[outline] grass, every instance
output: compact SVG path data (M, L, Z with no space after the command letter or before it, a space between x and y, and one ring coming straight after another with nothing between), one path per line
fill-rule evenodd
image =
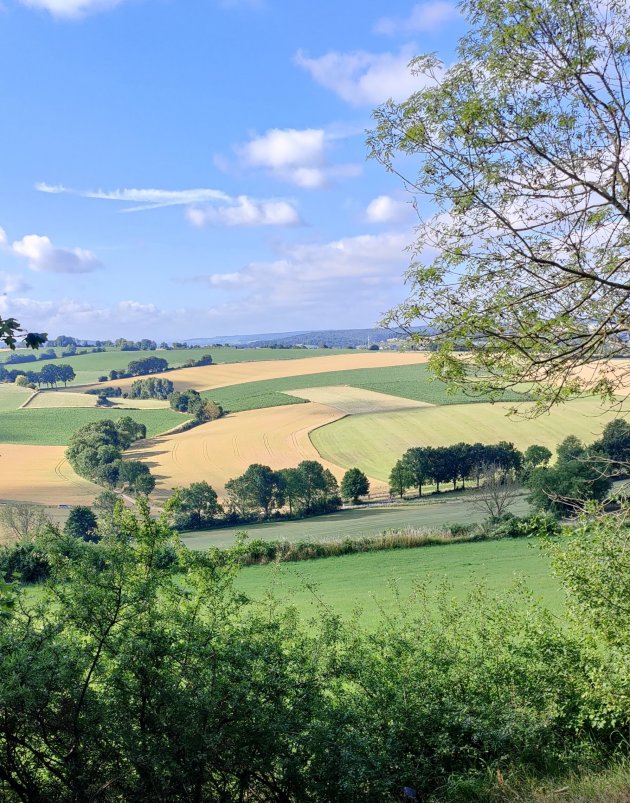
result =
M479 398L473 398L462 393L447 393L444 384L434 379L425 365L416 364L390 367L354 369L251 382L205 391L202 395L212 399L231 412L235 412L289 404L304 403L304 399L284 394L292 390L339 385L345 385L437 405L447 405L478 402ZM513 393L508 400L521 400L521 396Z
M24 388L8 383L0 383L0 412L12 410L16 410L22 403L26 401L33 392L30 388Z
M5 411L0 415L0 443L9 443L43 445L66 445L73 434L82 426L93 421L108 419L114 420L126 415L147 426L147 436L151 437L172 428L188 420L185 416L170 410L161 409L153 410L124 410L85 408L54 408L32 409L26 408L21 410Z
M285 521L210 530L193 531L182 534L188 547L199 550L214 546L222 547L234 545L237 532L247 531L251 538L269 541L291 541L321 542L343 538L357 539L376 535L386 530L410 527L417 528L436 529L455 524L465 524L483 520L485 515L475 509L464 495L446 501L450 494L444 494L441 502L430 499L384 506L362 507L344 510L331 514L294 521ZM525 499L520 499L510 510L517 515L523 515L529 510Z
M382 613L391 614L398 610L410 612L414 590L421 586L436 590L447 580L450 587L448 596L461 599L482 582L490 591L500 593L511 587L520 579L553 611L561 614L563 593L551 572L545 556L538 549L535 540L507 540L457 544L380 552L371 552L297 563L247 567L240 572L236 581L238 589L255 601L264 601L270 593L280 605L293 605L303 618L317 617L318 606L322 603L341 616L348 617L357 609L361 610L360 623L368 627L373 626Z
M63 348L55 348L59 359L7 365L7 368L28 371L39 371L45 364L68 364L75 370L76 378L71 385L97 383L100 375L107 375L112 370L124 370L132 360L150 356L156 356L166 359L170 367L182 367L189 359L198 359L202 354L210 353L215 363L233 363L269 360L288 360L339 354L354 353L344 349L264 349L224 347L218 348L210 346L200 349L181 349L149 351L121 351L117 349L71 357L61 358ZM7 351L0 351L0 363L5 362L11 352ZM29 349L17 349L16 354L38 354Z
M469 442L495 443L501 440L512 441L521 450L534 443L547 446L553 451L565 437L573 433L588 443L597 438L608 421L619 416L615 411L604 411L598 399L580 399L556 408L552 413L532 420L507 416L509 404L478 404L454 407L436 407L347 417L311 432L311 441L322 457L345 468L357 466L370 476L386 481L394 464L410 446L444 446L462 441Z

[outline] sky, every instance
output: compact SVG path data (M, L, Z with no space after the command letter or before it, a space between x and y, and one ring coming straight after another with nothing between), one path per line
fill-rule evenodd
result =
M466 27L454 4L445 0L387 3L365 0L22 0L0 1L0 316L14 316L29 330L87 338L146 337L171 340L238 334L372 326L406 295L404 277L417 216L401 180L367 157L366 138L374 108L388 99L403 100L420 86L406 66L412 56L435 51L448 64Z

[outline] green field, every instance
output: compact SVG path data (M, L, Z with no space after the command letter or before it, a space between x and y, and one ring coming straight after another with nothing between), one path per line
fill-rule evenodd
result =
M446 579L451 587L450 596L461 599L477 585L484 582L490 591L502 592L514 585L519 578L554 611L561 613L563 594L534 540L503 540L374 552L299 562L249 567L242 570L237 579L237 587L252 599L264 602L270 592L281 605L293 604L304 618L317 617L320 601L340 615L349 616L357 607L362 610L361 623L370 626L379 616L380 612L392 613L399 609L412 614L414 589L423 584L435 589Z
M227 363L250 362L269 360L288 360L330 355L352 353L345 349L266 349L223 347L218 348L210 346L200 349L182 349L147 351L121 351L117 349L71 357L61 358L61 353L64 349L56 348L59 359L7 365L11 369L38 371L47 363L71 365L76 375L73 385L97 383L100 375L107 375L112 370L124 370L131 361L145 357L154 356L166 359L170 367L182 367L188 360L197 359L207 352L211 354L215 363ZM0 363L5 362L11 352L7 350L0 353ZM24 354L38 354L32 350L20 349L15 353Z
M322 457L346 468L358 466L370 476L386 481L393 465L407 449L413 446L442 446L462 442L496 443L501 440L512 441L521 451L534 443L547 446L553 451L565 437L573 433L586 442L592 442L597 438L608 421L619 416L615 411L604 411L598 399L580 399L555 408L552 413L532 420L506 416L511 405L505 403L460 405L456 407L436 407L347 417L314 431L311 435L311 441Z
M29 388L24 388L8 383L0 383L0 412L11 410L15 410L32 395L33 391Z
M434 379L425 364L376 368L354 369L244 383L206 391L202 395L211 398L227 410L233 412L306 402L302 399L284 393L293 390L340 385L347 385L377 392L438 405L447 405L478 402L479 398L472 398L460 392L452 394L447 392L444 384ZM512 394L508 400L521 400L521 395Z
M441 494L438 501L430 497L423 501L418 500L385 506L367 506L344 510L331 514L294 521L279 522L183 533L184 541L189 548L202 550L212 546L224 547L234 545L237 532L246 531L252 539L295 542L299 541L316 542L373 536L390 529L399 529L407 527L433 529L480 521L486 516L474 508L467 497L459 492L455 494ZM525 499L521 497L510 510L517 515L525 515L529 509Z
M128 415L138 422L147 425L147 436L151 437L185 422L188 418L169 409L143 410L80 408L50 408L34 409L26 408L21 410L3 411L0 417L0 443L11 443L41 445L66 445L73 434L82 426L90 422L106 419L116 420L122 416Z

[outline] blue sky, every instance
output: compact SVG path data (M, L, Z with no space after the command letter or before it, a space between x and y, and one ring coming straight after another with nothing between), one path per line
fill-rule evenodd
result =
M29 329L87 337L187 338L239 333L371 326L390 307L404 298L405 246L413 240L414 213L400 181L366 158L365 136L373 108L390 97L404 99L419 85L405 67L413 54L435 51L448 63L465 24L449 1L379 3L366 0L108 0L0 0L0 295L0 315L14 315Z

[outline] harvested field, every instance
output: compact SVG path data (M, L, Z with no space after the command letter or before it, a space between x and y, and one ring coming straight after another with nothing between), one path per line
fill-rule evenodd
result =
M83 393L47 391L35 394L32 399L23 407L31 409L68 408L81 408L96 407L97 396ZM114 398L110 400L113 406L104 409L131 409L143 410L150 409L169 409L168 401L153 399L144 400L140 399L132 399Z
M178 390L192 388L199 391L251 382L271 379L354 369L418 364L427 362L427 355L419 352L353 352L341 354L288 360L276 359L257 362L249 362L222 364L191 368L184 368L150 376L170 379ZM125 388L132 384L138 377L108 382L109 385Z
M3 502L30 502L53 505L64 504L72 505L91 504L94 498L103 489L77 476L64 457L64 448L60 446L32 446L12 444L0 444L0 497Z
M583 367L577 371L577 375L591 387L603 379L610 379L616 376L622 378L620 392L625 392L630 393L630 359L616 359L596 362Z
M434 406L428 403L399 397L355 387L339 386L327 386L307 389L287 390L285 393L310 401L315 402L329 406L349 415L383 412L389 412L404 409L411 409Z
M314 446L323 458L346 468L357 466L369 475L385 481L394 464L410 446L443 446L463 441L470 442L495 443L501 440L512 441L521 451L533 444L545 445L553 451L564 438L572 433L588 443L597 439L606 423L620 415L616 410L604 411L598 399L579 399L555 408L551 413L532 420L507 416L507 412L513 405L505 403L448 406L348 417L316 430L311 437Z
M145 461L157 478L156 494L160 496L168 495L173 488L184 486L196 481L206 480L222 496L226 481L241 474L253 463L262 463L276 469L295 466L304 459L318 459L340 479L345 469L328 461L322 460L309 439L309 433L314 429L337 420L343 414L333 408L311 402L298 405L233 414L182 433L158 437L135 445L126 454L131 458ZM379 487L383 490L383 484L375 481L374 491Z

